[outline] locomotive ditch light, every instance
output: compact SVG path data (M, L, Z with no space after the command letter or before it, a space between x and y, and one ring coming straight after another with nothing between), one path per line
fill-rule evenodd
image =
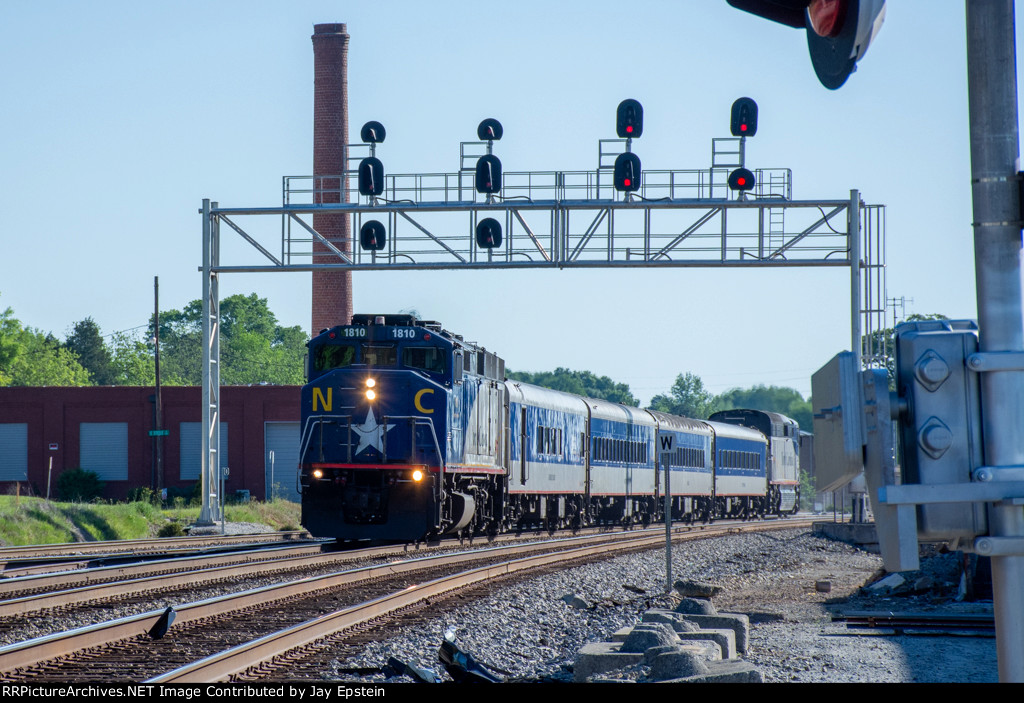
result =
M312 472L312 476L317 479L319 479L323 478L324 474L323 470L319 469L314 469Z
M424 475L422 470L416 469L411 474L413 481L418 482L422 481Z

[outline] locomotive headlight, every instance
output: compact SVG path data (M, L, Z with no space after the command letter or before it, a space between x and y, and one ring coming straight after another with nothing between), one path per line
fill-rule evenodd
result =
M376 396L376 392L372 389L376 386L376 382L374 378L367 378L365 382L367 389L365 393L365 397L369 400L374 400Z
M412 472L412 479L416 482L422 481L423 477L423 472L418 469Z
M312 476L317 479L319 479L323 477L323 471L320 469L314 469L312 473Z
M367 399L370 400L374 400L376 396L376 394L374 390L370 389L368 389L365 394Z
M364 384L368 387L366 388L371 388L375 387L376 383L374 378L368 378Z

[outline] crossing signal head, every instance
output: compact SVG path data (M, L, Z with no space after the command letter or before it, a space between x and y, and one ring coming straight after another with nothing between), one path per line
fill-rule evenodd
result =
M478 138L483 141L500 140L503 134L503 129L501 123L497 120L493 118L487 118L480 123L477 130Z
M387 237L386 230L383 224L376 220L368 220L360 227L360 245L364 250L377 251L383 249L386 245Z
M385 140L386 134L386 130L380 122L374 121L369 121L361 127L360 135L363 142L372 144L381 143Z
M839 88L856 69L856 64L864 55L880 29L885 17L886 0L726 0L733 7L787 26L805 29L809 52L814 70L822 85L833 90Z
M756 183L754 175L751 171L745 168L738 168L730 173L728 180L729 187L733 190L743 192L753 189Z
M484 249L490 249L497 248L501 245L502 239L502 229L500 223L496 220L492 218L485 218L478 223L475 230L476 240L478 247Z
M378 196L383 192L384 184L384 171L382 162L375 157L368 157L361 160L358 169L358 190L361 195L370 196Z
M492 194L497 193L501 190L502 184L502 169L500 160L492 154L488 154L479 158L476 166L475 181L475 187L478 192L484 194Z
M619 192L634 192L640 189L642 172L640 159L635 153L627 152L619 155L616 159L614 166L613 176L614 186Z
M643 109L641 105L637 100L631 99L626 99L620 103L617 109L617 114L616 131L619 138L637 138L642 135L643 127Z
M731 111L731 132L733 136L742 137L751 137L755 135L757 130L757 126L758 108L756 102L752 99L747 97L743 97L738 99L733 103Z

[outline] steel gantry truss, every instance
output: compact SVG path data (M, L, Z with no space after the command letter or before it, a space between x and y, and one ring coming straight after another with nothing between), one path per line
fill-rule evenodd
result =
M847 267L851 280L851 349L860 354L862 335L871 340L885 325L884 206L863 204L856 189L841 200L793 201L789 169L756 169L757 186L745 195L732 192L726 183L731 169L716 166L702 170L644 171L640 192L626 196L613 189L610 170L505 173L500 196L477 194L471 170L433 174L388 175L381 197L360 196L356 190L338 194L337 185L356 180L337 175L284 177L281 207L228 208L203 200L203 455L202 460L203 506L199 521L208 524L223 519L219 451L219 276L236 272L308 272L318 270L438 270L627 267ZM314 212L351 215L354 245L348 246L322 235L311 225ZM358 244L359 227L371 218L385 223L387 244L379 251L363 251ZM478 248L474 234L477 223L486 216L500 221L503 235L500 247ZM233 263L222 262L221 231L237 234L250 254ZM864 365L880 363L882 350L865 349Z

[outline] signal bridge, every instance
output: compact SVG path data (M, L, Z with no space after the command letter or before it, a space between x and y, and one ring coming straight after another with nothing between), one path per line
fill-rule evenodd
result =
M883 212L881 206L865 206L854 196L833 200L793 201L790 169L755 169L756 185L752 191L737 192L728 187L729 167L715 165L708 169L644 171L638 192L624 194L613 187L611 169L588 171L505 172L501 195L483 195L474 188L474 172L387 175L381 196L363 196L354 188L344 188L353 173L336 176L285 176L281 208L221 208L215 203L206 206L212 236L218 240L222 223L246 240L263 258L213 265L211 273L269 271L507 268L625 266L667 267L692 266L851 266L851 223L879 245L863 248L871 257L862 264L871 269L882 265ZM386 237L379 250L328 239L313 228L311 214L351 215L354 234L372 220L382 221ZM279 215L280 242L265 246L243 217ZM502 235L497 247L480 246L474 233L486 217L498 221Z
M732 105L732 138L713 139L711 166L705 169L643 170L631 143L642 134L642 106L634 100L622 101L617 114L617 139L599 140L597 169L590 171L503 172L493 148L503 131L496 119L483 120L478 129L479 142L462 142L458 172L386 175L375 150L386 134L380 122L368 122L362 129L363 144L348 145L345 164L354 164L358 150L366 150L357 167L340 174L284 177L280 207L225 208L209 200L203 200L203 408L203 505L200 523L222 519L217 457L219 446L219 275L236 272L268 272L638 267L846 267L850 273L851 347L859 365L882 365L885 358L880 334L886 314L884 206L863 204L858 191L830 200L793 200L792 171L784 168L746 169L745 141L756 133L757 105L747 97ZM333 233L340 218L349 218L354 236L326 236L315 228L312 215L330 220ZM237 234L244 246L222 248L221 231ZM862 337L879 348L862 348Z

